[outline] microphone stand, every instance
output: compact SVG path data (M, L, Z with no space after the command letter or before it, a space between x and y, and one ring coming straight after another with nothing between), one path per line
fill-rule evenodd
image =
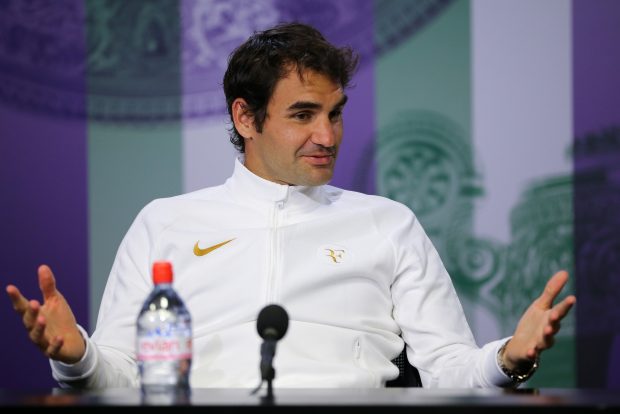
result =
M264 381L267 381L267 395L261 398L262 405L274 405L273 385L272 383L275 376L275 370L273 366L273 359L275 355L277 341L283 337L288 327L289 316L282 307L276 304L271 304L264 307L259 313L257 320L257 330L263 341L261 345L261 360L260 364L261 380L258 386L252 393L256 393L261 387Z
M276 340L270 339L265 339L261 346L261 362L260 366L261 376L261 381L257 388L251 393L253 394L257 392L265 381L267 382L267 395L261 397L261 400L264 405L273 405L274 400L273 387L272 383L275 376L275 370L273 367L273 358L275 354L276 344Z
M275 354L276 346L276 341L272 339L266 339L261 346L261 352L262 356L261 365L261 375L263 380L267 382L267 395L263 398L263 402L273 403L273 389L272 382L275 377L275 370L273 367L273 358Z

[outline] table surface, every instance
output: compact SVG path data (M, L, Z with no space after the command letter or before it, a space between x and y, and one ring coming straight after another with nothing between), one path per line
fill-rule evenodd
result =
M237 410L265 407L273 408L286 407L301 411L310 408L323 412L355 406L355 411L375 411L379 408L395 410L415 408L415 412L464 412L490 411L501 408L501 412L514 412L527 413L558 410L577 412L620 412L620 390L554 389L527 389L511 390L489 389L431 389L409 388L358 389L275 389L273 402L265 400L265 388L253 395L249 389L192 389L189 396L175 400L164 397L146 399L138 389L117 388L113 389L80 391L58 389L35 391L0 390L0 407L31 407L35 406L58 407L105 407L108 411L112 406L123 407L148 408L172 406L175 412L184 409L211 407L210 412L233 407Z

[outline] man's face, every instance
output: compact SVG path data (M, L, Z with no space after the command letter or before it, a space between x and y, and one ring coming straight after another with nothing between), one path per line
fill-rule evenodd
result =
M311 71L305 71L300 79L297 69L293 69L277 83L267 107L267 114L260 134L253 126L251 136L245 143L245 164L248 169L262 178L282 184L313 186L327 183L332 177L339 145L343 134L342 112L346 99L341 87L322 74Z

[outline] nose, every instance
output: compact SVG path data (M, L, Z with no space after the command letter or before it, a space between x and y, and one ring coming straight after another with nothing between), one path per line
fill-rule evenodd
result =
M312 142L317 145L328 148L336 145L337 143L338 137L341 132L341 124L337 122L333 122L327 117L325 118L319 118L316 123L312 136Z

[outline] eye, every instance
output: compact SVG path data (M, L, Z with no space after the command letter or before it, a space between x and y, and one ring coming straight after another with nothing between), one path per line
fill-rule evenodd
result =
M336 122L340 120L342 117L342 109L338 109L331 112L330 111L329 117L332 122Z
M311 119L312 117L312 113L308 112L298 112L293 115L293 118L300 121L307 121Z

